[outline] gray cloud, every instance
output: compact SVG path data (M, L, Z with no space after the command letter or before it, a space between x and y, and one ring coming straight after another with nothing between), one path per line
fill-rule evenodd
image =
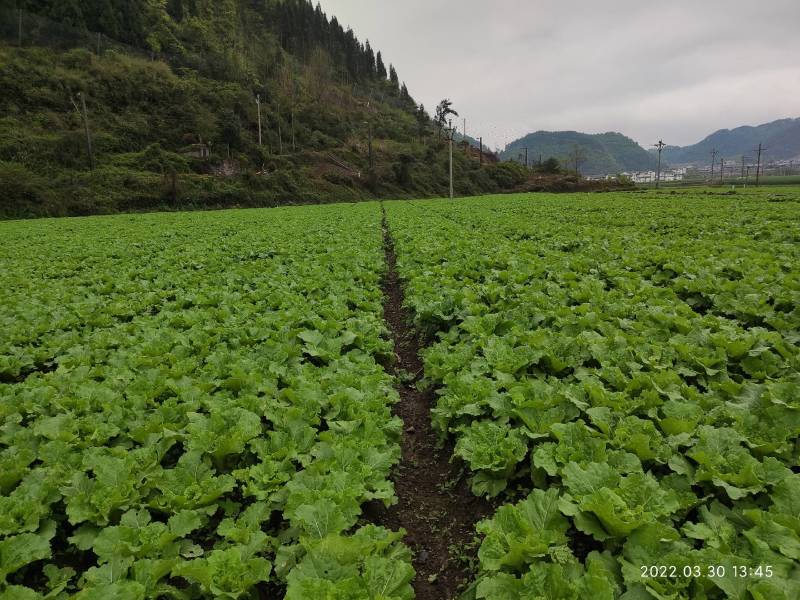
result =
M661 138L671 144L695 143L716 129L800 116L800 3L796 0L703 0L674 0L670 3L635 0L371 0L321 0L323 9L383 53L393 63L415 97L431 109L442 97L450 97L467 121L468 132L500 146L531 131L572 129L589 132L619 131L648 146Z

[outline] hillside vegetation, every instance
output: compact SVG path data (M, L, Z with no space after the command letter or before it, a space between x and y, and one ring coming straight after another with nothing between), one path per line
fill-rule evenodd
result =
M655 161L649 153L633 140L619 133L588 134L572 131L552 132L540 131L528 135L509 144L501 155L504 160L519 160L527 147L529 160L533 163L550 158L555 158L567 168L575 169L574 155L577 148L579 154L578 169L583 175L604 175L655 168Z
M367 198L444 195L447 191L447 150L436 137L425 108L417 105L391 65L377 52L305 0L250 2L243 0L189 0L110 2L25 2L24 11L22 48L17 38L17 11L1 11L0 91L0 216L72 215L137 210L261 206L303 202L353 201ZM456 153L456 193L465 195L507 190L522 182L526 174L516 165L481 166L473 156ZM88 153L81 99L85 100L94 156ZM257 96L261 98L262 142L259 146Z

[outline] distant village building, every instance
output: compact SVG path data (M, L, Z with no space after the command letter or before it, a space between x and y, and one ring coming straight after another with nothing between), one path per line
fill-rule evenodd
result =
M655 182L658 177L658 173L653 169L648 171L626 172L621 174L630 179L635 183L650 183ZM660 175L660 181L681 181L686 178L688 169L685 167L680 168L663 170ZM612 176L607 177L612 179Z

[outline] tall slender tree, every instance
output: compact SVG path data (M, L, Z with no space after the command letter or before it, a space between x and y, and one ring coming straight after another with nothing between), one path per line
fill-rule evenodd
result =
M377 77L380 79L385 80L388 75L386 67L383 60L382 55L380 51L377 52L376 61Z
M425 109L424 104L420 104L416 111L416 117L418 128L418 133L420 138L424 138L428 132L428 127L430 120L430 118Z
M374 78L376 74L376 64L375 55L368 39L365 44L363 57L364 65L365 76L369 78Z
M410 95L409 91L405 82L403 82L401 86L400 94L401 100L406 103L409 103L416 106L416 104Z
M448 117L451 115L457 117L460 115L452 107L452 101L448 99L443 99L437 106L435 113L434 122L437 128L438 137L441 137L442 130L447 123Z

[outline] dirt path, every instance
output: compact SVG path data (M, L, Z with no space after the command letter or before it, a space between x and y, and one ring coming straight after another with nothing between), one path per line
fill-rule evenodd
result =
M434 397L433 390L417 391L416 383L422 377L423 367L420 357L421 343L412 326L410 316L403 306L403 292L396 269L396 260L393 243L384 215L383 227L385 252L388 269L383 285L385 319L392 333L397 357L394 372L414 374L413 380L403 379L397 383L401 401L393 410L404 422L401 463L395 471L393 478L399 503L387 510L381 505L369 505L367 513L374 521L392 529L405 529L407 533L405 540L415 553L414 565L417 575L414 585L417 600L446 600L457 597L460 586L469 578L468 561L475 556L476 549L472 545L475 523L491 513L491 506L484 500L473 496L459 466L449 464L452 445L436 450L437 436L432 428L429 413Z

